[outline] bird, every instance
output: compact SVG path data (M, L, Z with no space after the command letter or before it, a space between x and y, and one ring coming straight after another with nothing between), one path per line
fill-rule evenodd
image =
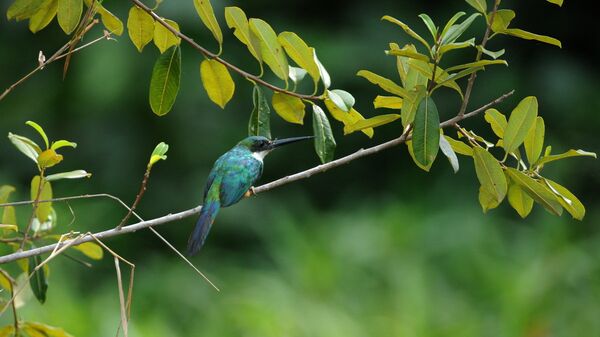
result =
M241 200L249 191L253 193L253 184L261 177L263 169L263 160L267 154L278 147L313 138L313 136L306 136L271 140L262 136L248 136L216 160L207 180L204 191L202 208L194 229L189 238L187 248L187 255L192 256L198 253L206 239L220 208L231 206Z

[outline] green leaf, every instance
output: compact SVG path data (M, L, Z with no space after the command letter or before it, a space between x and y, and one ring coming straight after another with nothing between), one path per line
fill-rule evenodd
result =
M401 117L399 114L385 114L366 119L360 120L351 125L347 128L344 128L344 134L347 134L366 129L374 128L383 125L393 122Z
M466 0L467 3L481 13L484 14L487 12L487 4L486 0Z
M373 102L374 106L377 110L379 108L398 109L402 109L403 103L403 99L399 97L395 96L382 96L378 95L374 100Z
M411 140L407 140L409 141L406 141L407 148L412 159L417 166L421 169L427 172L429 172L433 163L434 162L431 162L427 165L426 166L421 164L416 158L414 152L413 143Z
M37 10L30 18L29 23L29 28L32 33L36 33L41 30L45 28L53 19L56 16L58 8L58 0L44 0L40 7Z
M38 204L36 211L36 216L40 222L45 222L48 218L52 211L52 202L42 202ZM53 198L52 188L50 182L44 180L41 190L39 194L38 200L49 200ZM38 195L38 191L40 187L40 176L35 176L31 182L30 200L35 200Z
M40 134L43 139L47 150L49 147L49 145L48 138L44 131L42 127L36 123L32 121L27 121L25 124L32 127L33 128Z
M352 108L349 112L345 112L340 109L329 99L325 99L325 104L328 110L333 117L344 124L344 133L347 134L351 125L355 124L357 122L365 119L359 112ZM362 129L361 131L370 138L372 138L374 134L374 130L372 128Z
M302 125L305 112L305 104L300 98L282 93L278 92L274 92L272 99L272 104L274 109L279 116L289 123L293 123Z
M14 281L7 272L1 269L0 270L0 291L1 293L2 289L10 292L12 290ZM0 337L9 336L9 334L3 335L1 331L5 331L5 329L1 329L0 332Z
M557 195L560 203L565 210L570 213L573 218L579 220L583 220L586 211L584 206L578 198L574 195L565 187L555 182L545 178L545 181L549 186L556 196Z
M68 141L66 140L59 140L57 141L52 143L50 147L52 150L56 150L63 147L70 147L75 148L77 147L77 143Z
M433 21L427 14L423 13L424 14L420 14L419 16L425 24L431 34L433 41L436 41L437 39L437 28L435 25Z
M119 18L99 4L97 4L97 10L101 17L102 22L106 29L110 32L118 36L122 36L124 28L123 23Z
M456 140L446 135L443 136L450 145L455 153L456 153L467 156L473 156L473 148L461 141Z
M404 97L408 96L407 90L403 88L391 80L376 74L370 71L366 70L360 70L357 74L357 76L360 76L366 79L373 84L378 85L382 89L388 92L404 98Z
M22 325L23 330L31 337L73 337L72 335L64 331L62 328L49 326L45 324L41 323L33 322L23 322Z
M507 181L499 162L494 156L487 151L479 147L475 147L473 150L473 155L476 173L478 179L481 185L480 194L480 202L482 207L485 212L498 206L502 201L506 195L507 191Z
M34 295L41 304L45 304L44 303L46 299L46 294L48 287L46 271L43 267L34 272L35 268L42 263L42 259L40 255L36 255L29 258L29 271L34 273L30 280L30 285Z
M533 207L533 200L528 194L523 191L519 185L511 181L509 184L508 193L508 199L509 203L517 212L522 218L526 218L531 211Z
M436 68L433 64L413 59L409 61L410 67L420 72L425 78L430 79L433 77L433 70L435 67L436 71L435 82L441 86L445 86L450 88L456 91L463 98L462 90L454 80L450 79L450 75L442 68L438 66Z
M92 242L87 242L71 247L81 252L88 257L94 260L101 260L103 257L103 248L96 243Z
M134 5L129 11L127 25L129 37L140 53L143 49L153 38L155 28L154 23L154 19L146 12L142 9Z
M505 49L502 49L496 52L488 50L479 45L475 47L484 53L484 54L489 56L493 58L494 59L496 59L500 57L505 54Z
M199 16L204 25L209 29L221 47L223 41L222 32L219 25L214 13L210 0L194 0L194 5Z
M544 142L545 126L543 118L538 116L526 136L524 143L525 150L529 163L532 164L536 163L540 156L542 151Z
M395 24L401 27L406 33L420 42L430 51L431 51L431 47L430 46L426 41L409 27L409 26L397 19L387 15L386 15L382 17L382 20L385 20Z
M326 90L327 98L330 100L340 109L345 112L349 112L355 104L355 100L353 96L347 92L343 90L336 89L334 90Z
M73 171L65 172L53 174L45 177L45 180L49 182L58 180L63 179L74 179L87 178L91 177L92 174L84 170L75 170Z
M442 152L448 159L453 169L454 173L457 173L459 169L459 164L457 156L452 147L445 137L441 136L439 139L439 146Z
M496 12L491 27L493 32L501 33L507 29L512 21L516 15L514 11L509 9L501 9ZM491 20L491 14L488 19Z
M403 99L403 103L401 113L403 126L406 127L414 121L415 114L419 105L424 97L426 96L426 88L422 85L420 85L411 90L408 92L408 96ZM418 72L412 68L411 68L409 72L408 80L414 74ZM416 77L425 79L421 76L420 76Z
M77 27L81 18L83 10L83 0L58 0L57 15L58 22L60 26L67 35L72 33Z
M201 62L200 67L200 74L203 85L206 90L208 95L211 100L223 109L233 96L235 89L235 84L226 66L214 59L206 59Z
M248 127L248 136L262 136L270 139L272 138L270 128L270 110L268 102L261 87L255 84L253 91L253 101L254 107L252 111Z
M43 4L44 0L15 0L9 7L7 11L7 19L10 20L15 19L19 21L29 18L36 13Z
M475 45L475 40L476 39L472 38L471 39L463 42L453 43L447 44L442 46L439 50L439 54L442 55L452 50L461 49L469 47L474 47Z
M174 46L160 55L154 65L151 78L149 93L149 99L152 110L157 116L162 116L168 113L171 109L174 103L178 93L180 84L181 64L181 55L179 46Z
M431 59L427 56L423 54L417 52L413 50L408 46L404 47L406 48L400 49L394 49L387 51L386 50L386 54L396 56L400 56L421 60L427 62Z
M161 53L163 53L171 47L180 44L180 38L176 36L159 22L155 20L154 25L155 25L153 41ZM176 30L179 31L179 25L175 22L171 20L165 19L163 20Z
M455 22L463 16L467 14L466 13L461 11L456 13L453 16L446 24L440 35L440 36L444 36L447 35L448 31L453 27Z
M455 66L446 69L447 72L452 72L458 70L471 68L475 68L484 67L488 65L491 65L500 64L508 66L508 63L504 60L479 60L481 61L472 62Z
M316 63L319 70L319 74L322 82L324 85L325 89L329 88L331 84L331 79L329 74L318 58L315 50L313 48L313 54L315 63Z
M496 109L492 108L485 111L485 115L484 116L485 120L489 123L494 133L501 139L504 137L504 133L508 123L505 116Z
M511 180L517 184L531 197L538 203L551 213L557 215L561 215L562 211L562 207L559 200L546 186L523 173L513 168L507 168L506 171Z
M482 14L476 13L470 16L461 23L456 25L452 25L445 33L445 34L441 36L441 44L444 45L448 44L453 43L468 29L476 18Z
M551 3L555 4L559 6L562 6L563 2L563 0L545 0Z
M313 105L313 131L315 138L314 142L315 150L321 161L323 163L329 162L333 160L336 143L332 133L330 124L323 110L317 105Z
M412 141L415 158L418 162L424 166L427 166L435 160L439 147L439 123L440 125L438 110L433 100L430 96L426 96L420 103L417 109L414 120L414 125Z
M538 105L537 98L533 96L530 96L523 99L511 113L504 133L503 142L503 146L507 153L514 152L523 142L529 131L535 122L538 112Z
M246 15L242 9L238 7L225 7L225 17L228 27L234 29L234 34L238 39L241 42L246 45L249 51L252 55L259 63L262 70L262 58L260 48L260 42L256 36L251 33Z
M320 78L319 67L315 61L313 48L310 48L299 36L292 32L281 32L278 37L278 41L283 47L288 56L298 65L302 68L306 70L313 79L315 86L315 88Z
M528 40L534 40L553 45L557 46L562 49L562 43L557 39L547 36L537 34L525 31L520 29L514 28L509 28L502 31L502 33Z
M276 76L283 80L287 83L288 75L288 62L282 47L278 40L277 36L275 32L268 23L260 19L252 18L249 21L250 30L255 34L260 42L261 53L264 61L266 63Z
M160 160L166 160L167 158L166 154L169 148L169 145L163 142L160 142L155 148L152 153L148 164L148 167L152 167L154 164Z
M0 186L0 204L5 203L6 203L11 193L15 191L16 190L15 187L8 185L4 185Z
M291 80L296 84L303 80L307 73L307 71L302 68L291 66L289 66L289 73L288 75Z
M57 154L54 150L50 149L43 151L38 157L38 164L41 169L49 168L50 167L54 166L59 163L63 160L63 156L59 154Z
M16 215L16 211L14 207L12 206L5 206L4 209L0 223L2 224L0 227L3 231L4 232L7 230L14 231L18 231Z
M541 165L558 160L559 160L571 157L587 156L590 157L597 158L597 157L596 153L592 152L588 152L580 149L576 150L571 149L564 153L556 155L546 155L539 159L539 161L535 164L537 165Z
M9 132L8 137L15 147L24 154L31 159L36 163L38 162L38 155L42 152L39 146L34 142L28 138L13 134Z

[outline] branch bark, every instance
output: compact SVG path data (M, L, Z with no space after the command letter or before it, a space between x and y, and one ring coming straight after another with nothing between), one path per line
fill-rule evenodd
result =
M255 194L262 193L283 185L296 181L308 178L314 175L351 162L357 159L362 158L399 145L410 139L410 130L408 129L399 137L384 143L365 149L361 149L351 154L333 161L312 168L271 182L257 187L253 190ZM141 221L135 224L123 227L120 229L115 228L96 233L93 235L100 240L124 234L132 233L142 229L176 221L198 214L203 206L199 206L194 208L180 212L145 221ZM33 256L51 252L66 245L73 246L95 240L91 235L72 240L67 240L58 244L53 244L24 251L20 251L0 257L0 265ZM483 106L464 115L458 115L439 124L441 128L452 127L462 120L475 116L492 106L501 102L513 94L514 89ZM0 204L0 207L11 205L16 205L30 203L29 201L6 204ZM61 200L72 199L75 197L68 197ZM41 200L38 202L45 202Z

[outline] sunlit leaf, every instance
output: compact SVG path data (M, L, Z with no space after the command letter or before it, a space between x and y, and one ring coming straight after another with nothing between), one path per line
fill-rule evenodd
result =
M456 21L466 14L466 13L461 11L456 13L452 16L452 17L446 24L444 27L444 28L440 34L440 36L444 36L448 34L447 33L454 25Z
M448 159L453 169L454 173L457 173L459 169L459 164L457 156L452 147L445 137L441 136L439 139L439 146L442 152Z
M508 123L506 117L496 109L492 108L487 110L486 110L484 116L485 120L489 123L493 131L498 137L502 139L504 137L504 133Z
M445 34L441 36L441 44L444 45L448 44L453 43L468 29L476 18L482 14L476 13L470 16L461 23L456 25L452 25L445 33Z
M154 20L149 14L137 6L133 6L129 11L127 25L129 37L140 53L143 49L153 39L154 38Z
M559 6L562 6L563 2L563 0L545 0L551 3L556 4Z
M42 152L39 146L34 142L28 138L13 134L9 132L8 137L15 147L24 154L35 162L37 162L38 155Z
M450 145L454 151L456 153L467 156L473 156L473 148L461 141L456 140L446 135L443 136Z
M585 151L580 149L576 150L572 149L564 153L556 155L546 155L539 159L539 161L535 164L540 165L545 164L551 162L571 157L575 157L584 156L590 157L597 158L597 157L596 153L592 152Z
M319 68L314 58L314 50L305 43L299 36L292 32L283 32L278 35L278 40L285 50L288 56L302 68L306 70L313 79L316 86L320 78Z
M514 152L523 142L529 131L535 122L538 112L538 105L537 98L533 96L530 96L523 99L512 111L508 121L507 126L504 132L503 145L507 153Z
M407 34L416 39L420 42L431 52L431 48L427 41L425 40L419 35L411 29L408 25L397 19L387 15L386 15L382 17L382 20L385 20L393 23L401 27Z
M470 68L473 68L484 67L488 65L502 64L507 66L509 64L504 60L479 60L481 61L472 62L455 66L446 69L447 72L453 72L459 70Z
M430 58L429 57L425 55L412 50L411 49L411 48L406 47L402 49L394 49L387 51L386 50L386 54L396 56L402 56L415 59L421 60L427 62L429 62Z
M499 9L494 16L493 21L491 27L492 31L500 33L507 29L512 21L516 15L514 11L509 9ZM491 20L491 14L490 16L488 20Z
M347 134L357 131L373 128L393 122L401 117L399 114L385 114L383 115L379 115L371 118L360 120L346 128L344 128L344 133Z
M370 71L366 70L361 70L356 74L366 79L373 84L378 85L382 89L388 92L404 98L408 95L407 90L403 88L391 80L376 74Z
M554 195L548 187L525 174L513 168L507 168L506 171L511 180L518 184L524 191L538 203L551 213L557 215L562 215L562 207L560 203L559 198Z
M437 70L436 71L435 82L442 86L446 86L456 91L463 98L462 90L454 80L450 79L450 75L442 68L438 66L434 66L433 64L414 59L410 59L409 62L410 67L420 72L425 78L430 79L433 77L433 69Z
M75 170L73 171L65 172L53 174L46 176L45 179L47 181L54 181L64 179L74 179L87 178L91 177L92 174L84 170Z
M251 32L255 34L260 42L261 53L264 61L277 77L287 82L288 76L288 62L282 46L279 41L275 32L268 23L260 19L252 18L249 21L249 25Z
M81 252L88 257L95 260L101 260L103 256L103 250L101 246L96 243L92 242L87 242L71 247Z
M154 65L151 78L149 93L149 99L152 110L157 116L162 116L168 113L171 109L174 103L178 93L180 84L181 64L181 55L179 46L173 46L164 53L161 54Z
M255 84L253 91L253 102L254 106L251 115L248 127L248 136L262 136L270 139L272 138L270 128L270 108L267 100L261 87Z
M124 28L123 22L116 16L101 5L97 4L97 10L101 17L102 22L108 31L118 36L120 36L123 34Z
M171 47L180 44L180 38L176 36L158 21L155 21L154 25L155 25L153 40L155 44L161 53L163 53ZM165 19L164 21L176 30L179 31L179 25L175 22L171 20Z
M72 142L65 140L59 140L52 143L50 147L52 150L56 150L63 147L69 147L76 148L77 146L78 145L74 142Z
M489 56L493 58L494 59L496 59L500 57L505 54L505 49L502 49L498 51L491 51L479 45L475 47L484 53L484 54Z
M22 325L23 330L31 337L73 337L72 335L66 332L61 328L57 327L53 327L42 323L32 322L24 322Z
M486 0L466 0L466 2L478 11L483 14L485 14L487 11L487 4Z
M424 14L420 14L419 16L425 24L429 31L434 41L437 39L437 28L432 19L427 14L423 13Z
M56 16L58 7L58 0L44 0L41 5L34 14L30 17L29 24L29 28L32 33L35 33L45 28L53 19Z
M305 104L300 98L282 93L278 92L274 92L272 99L272 104L274 109L278 115L288 122L302 125L305 112Z
M34 272L35 268L39 266L42 262L42 259L40 255L36 255L29 258L29 266L30 270L33 274L30 280L31 289L33 293L40 303L43 304L46 299L46 293L48 288L47 277L45 268L40 268Z
M527 158L530 164L534 164L539 158L543 149L545 130L545 126L543 118L538 116L527 134L524 142L524 146Z
M11 193L15 191L15 187L8 185L1 185L0 188L0 204L7 202L8 199Z
M571 214L572 217L578 220L583 220L586 211L584 206L578 198L574 195L565 187L555 182L548 179L545 180L553 192L558 196L558 200L564 209Z
M430 162L427 166L421 164L416 158L414 153L413 142L409 139L406 143L409 154L411 157L414 163L421 169L427 172L429 172L433 163L434 162Z
M410 124L414 121L415 114L419 105L424 97L426 96L426 88L422 85L418 85L413 89L409 91L407 96L403 99L403 103L401 112L402 118L402 123L404 127L408 126ZM410 80L412 74L418 74L418 72L412 68L411 69L406 80ZM421 76L420 78L425 78Z
M214 37L220 45L222 45L223 39L222 32L219 25L214 13L210 0L194 0L194 5L199 16L204 25L210 30Z
M58 22L63 31L67 34L71 34L77 27L81 18L83 10L83 0L58 0L57 15Z
M248 19L247 19L246 15L242 9L238 7L225 7L225 17L228 27L234 29L234 34L240 42L247 46L248 50L261 65L262 69L262 57L260 47L260 43L257 37L250 31Z
M296 84L303 80L307 73L307 71L302 68L291 66L289 66L289 78Z
M498 206L502 201L506 195L508 186L505 176L498 160L486 150L476 146L473 150L473 155L476 173L478 179L481 185L480 194L480 199L481 205L484 211L492 209Z
M316 63L319 70L319 74L322 82L324 85L325 89L329 88L331 84L331 79L329 74L318 58L315 50L313 48L313 54L315 62Z
M314 142L315 150L321 161L323 163L329 162L333 160L336 144L329 121L324 112L318 105L313 105L313 131L315 138Z
M352 108L349 112L345 112L337 107L330 99L325 99L325 104L328 110L333 117L344 124L344 133L348 134L349 127L357 122L365 119L359 112ZM372 128L362 129L361 131L370 138L372 138L374 134L374 130Z
M327 96L337 107L346 112L347 112L355 105L355 100L353 96L349 93L343 90L336 89L334 90L326 90Z
M557 39L547 36L537 34L525 31L520 29L514 28L509 28L502 31L502 33L528 40L534 40L553 45L563 48L561 42Z
M49 168L54 166L59 163L63 160L63 156L59 154L58 154L52 149L48 149L39 154L38 159L38 164L41 169Z
M2 288L3 289L10 292L12 289L13 285L13 281L9 274L5 271L2 269L0 269L0 293ZM4 335L0 334L0 337ZM2 330L0 330L0 331L4 331Z
M15 0L9 7L7 11L7 19L10 20L15 19L19 21L29 18L36 13L43 4L45 0Z
M50 182L44 181L42 186L40 190L40 176L35 176L31 182L31 189L30 194L31 200L35 200L38 196L37 200L48 200L53 198L52 188ZM36 211L36 217L42 222L47 220L52 211L52 202L42 202L38 203Z
M414 154L417 161L423 165L427 166L434 161L437 155L439 147L439 123L440 125L438 110L433 100L430 96L426 96L420 103L415 114L414 123L413 135L412 139Z
M159 142L161 143L157 144L151 155L148 165L150 167L151 167L157 162L160 160L166 160L167 158L166 154L169 148L169 145L163 142Z
M533 199L526 193L523 190L519 185L511 181L509 184L508 193L508 199L509 203L517 212L522 218L526 218L531 211L533 207Z
M474 47L475 45L475 39L473 38L471 39L463 42L459 42L447 44L442 46L439 50L439 54L443 55L444 54L452 50L461 49L469 47Z
M383 96L379 95L374 99L373 104L376 109L380 108L397 109L402 109L403 103L403 99L399 97L395 96Z
M14 325L10 324L9 324L5 326L1 328L0 329L0 337L14 337Z
M200 67L200 74L203 85L209 97L212 101L223 109L233 96L235 89L235 84L226 66L214 59L206 59L201 62Z

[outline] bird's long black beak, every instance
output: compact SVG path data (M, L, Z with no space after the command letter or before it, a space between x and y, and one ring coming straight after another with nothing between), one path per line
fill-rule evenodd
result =
M314 138L314 136L304 136L300 137L296 137L281 139L277 139L271 142L270 146L271 150L281 146L293 143L304 140L306 140Z

